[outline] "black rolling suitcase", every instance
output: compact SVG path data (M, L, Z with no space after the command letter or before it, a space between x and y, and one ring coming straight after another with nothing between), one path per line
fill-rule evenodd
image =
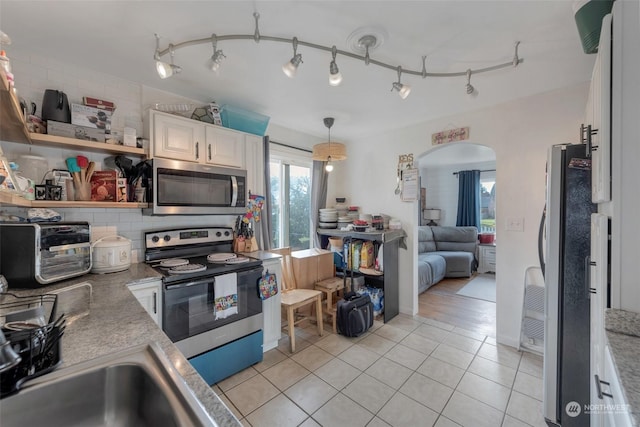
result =
M373 314L373 305L369 295L358 295L353 291L353 271L351 271L350 284L349 288L350 292L346 292L347 286L347 275L345 268L344 282L345 297L337 302L337 329L340 334L349 337L358 337L367 331L373 324L374 315Z

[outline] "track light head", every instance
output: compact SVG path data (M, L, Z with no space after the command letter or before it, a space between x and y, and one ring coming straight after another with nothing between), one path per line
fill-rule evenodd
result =
M163 79L170 77L173 73L170 64L168 64L162 61L158 60L156 62L156 70L160 78Z
M395 90L399 93L398 94L402 99L406 99L410 93L411 92L411 88L409 85L403 84L399 82L394 82L391 90Z
M329 84L332 86L337 86L341 84L342 80L342 75L339 70L336 61L337 49L335 45L332 48L332 61L330 62L329 79Z
M213 53L211 57L210 66L211 71L216 72L218 71L223 59L226 57L223 53L223 51L217 49L217 38L216 34L212 34L211 38Z
M227 57L224 55L222 50L215 50L211 58L211 63L210 67L211 71L217 72L218 71L223 59Z
M411 91L411 86L406 84L402 84L401 81L402 68L399 66L397 67L398 77L398 81L393 83L391 91L397 90L398 94L402 99L406 99L410 93Z
M471 75L471 71L469 68L467 71L467 77L466 92L470 97L474 98L478 96L478 92L473 85L471 85L470 81Z
M282 68L283 72L290 78L294 78L297 72L298 66L303 62L301 54L297 54L297 50L298 40L295 36L292 41L293 47L293 56L290 61L284 64Z
M169 46L171 59L171 63L169 64L165 62L160 59L159 48L159 36L155 33L157 47L154 56L156 63L156 70L158 74L161 79L165 79L181 72L182 71L181 67L176 65L173 63L174 53L173 45L171 43Z
M329 84L332 86L337 86L341 84L342 80L342 75L339 70L335 61L331 61L330 65L330 69Z
M290 78L294 78L297 72L297 71L299 64L303 62L301 54L295 54L291 59L291 60L284 64L282 68L283 72Z
M472 95L475 91L475 90L474 86L468 83L466 86L466 92L468 95Z

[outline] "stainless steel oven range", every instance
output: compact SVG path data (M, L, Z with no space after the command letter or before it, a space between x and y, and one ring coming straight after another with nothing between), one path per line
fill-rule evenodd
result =
M233 253L233 233L231 228L221 227L203 227L154 231L145 233L145 261L163 275L163 305L162 328L167 335L208 383L213 384L249 366L262 360L263 326L262 302L258 293L258 282L262 275L262 261Z

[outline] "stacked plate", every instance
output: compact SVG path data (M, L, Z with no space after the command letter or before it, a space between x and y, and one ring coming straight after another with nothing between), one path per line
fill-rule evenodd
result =
M346 227L353 222L353 219L348 216L344 215L346 216L339 216L338 218L338 222L337 226L341 229Z
M333 229L337 228L338 218L338 213L336 209L332 208L324 208L319 210L319 225L318 223L319 228L328 229Z

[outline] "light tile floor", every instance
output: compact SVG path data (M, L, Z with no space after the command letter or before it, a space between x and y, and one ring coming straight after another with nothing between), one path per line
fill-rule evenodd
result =
M519 352L483 335L429 319L399 315L387 324L376 321L370 331L358 338L349 338L331 333L331 328L325 328L325 335L319 338L313 325L297 329L296 353L290 354L288 337L284 335L277 348L265 353L263 361L213 386L216 392L244 426L295 426L368 427L389 426L483 427L546 426L542 414L542 358L534 354Z

